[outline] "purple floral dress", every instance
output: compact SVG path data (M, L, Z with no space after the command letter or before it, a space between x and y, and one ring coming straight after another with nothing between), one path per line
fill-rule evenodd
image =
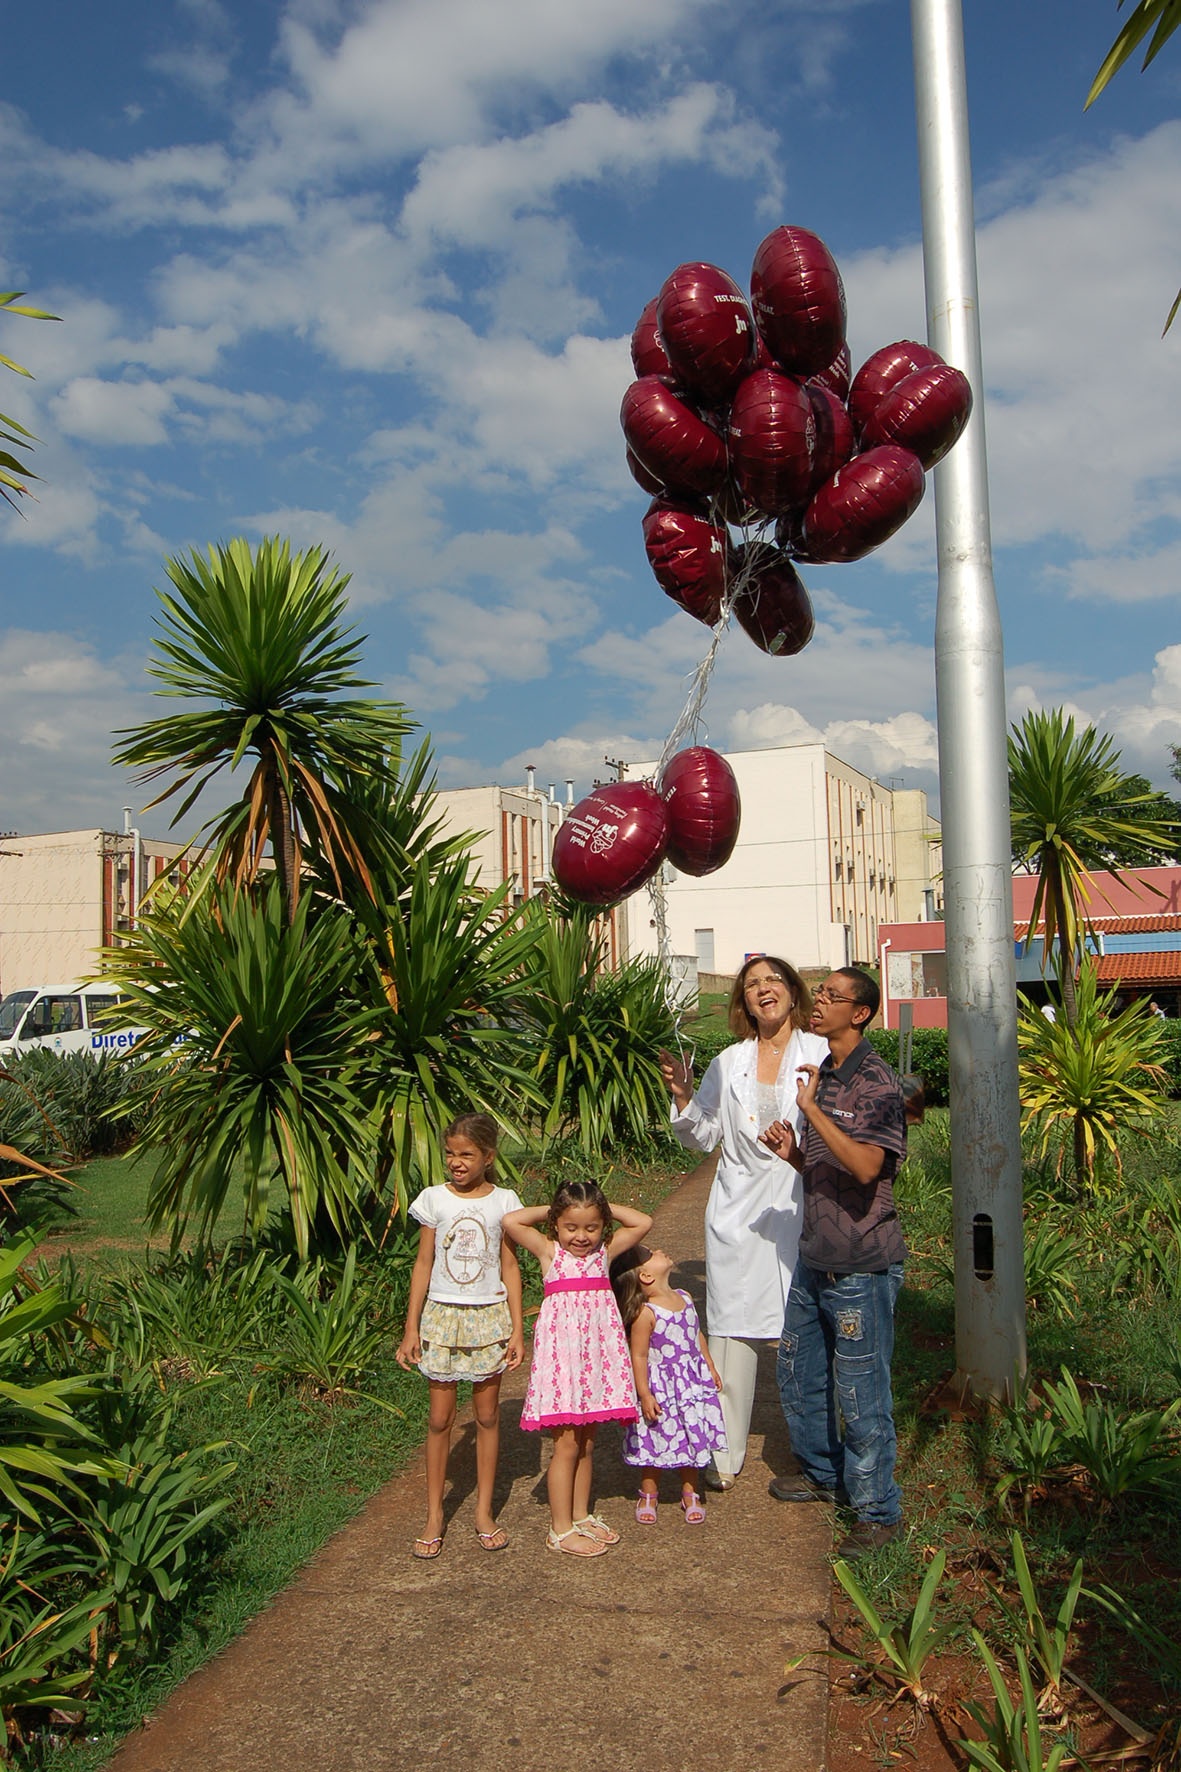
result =
M576 1257L559 1245L544 1284L544 1295L534 1335L531 1370L520 1425L531 1430L612 1420L635 1421L638 1411L629 1347L607 1272L607 1252L603 1245L586 1257Z
M680 1291L686 1307L678 1313L649 1303L655 1319L648 1355L648 1384L662 1411L655 1423L639 1418L625 1432L621 1454L628 1464L651 1469L684 1469L705 1467L715 1453L726 1451L726 1438L719 1394L700 1348L700 1327L696 1309L688 1293Z

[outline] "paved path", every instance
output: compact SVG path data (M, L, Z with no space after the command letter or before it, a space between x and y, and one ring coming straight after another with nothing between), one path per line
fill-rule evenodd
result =
M240 1638L188 1681L110 1763L111 1772L414 1772L746 1772L820 1772L825 1760L825 1665L814 1652L800 1673L784 1674L788 1657L821 1647L829 1600L830 1515L826 1509L775 1504L765 1493L769 1475L790 1465L769 1350L761 1375L750 1455L734 1490L710 1499L704 1528L683 1525L672 1484L656 1528L638 1528L632 1519L633 1474L618 1459L618 1432L601 1430L595 1455L599 1507L625 1534L619 1549L586 1563L547 1553L542 1437L516 1430L525 1378L517 1373L504 1385L500 1517L512 1540L504 1553L486 1554L475 1539L472 1509L474 1428L464 1416L453 1453L448 1535L439 1560L421 1564L408 1554L424 1513L421 1457L382 1489ZM702 1302L702 1218L713 1162L702 1165L660 1208L655 1236L678 1260L678 1278Z

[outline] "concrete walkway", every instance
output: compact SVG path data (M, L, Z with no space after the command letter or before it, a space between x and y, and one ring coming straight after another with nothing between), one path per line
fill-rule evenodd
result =
M421 1457L390 1482L235 1643L187 1681L109 1763L114 1772L316 1772L564 1772L752 1772L820 1772L825 1762L826 1691L820 1619L829 1613L831 1512L820 1507L776 1504L766 1494L768 1477L791 1466L768 1350L761 1372L751 1450L734 1490L709 1499L705 1527L684 1526L672 1478L656 1528L638 1528L632 1519L633 1473L619 1461L617 1430L601 1430L596 1450L597 1506L624 1534L619 1548L586 1563L545 1551L544 1437L517 1431L525 1378L518 1372L504 1385L499 1517L512 1541L502 1553L485 1553L475 1537L472 1511L474 1427L462 1416L453 1454L447 1539L437 1562L419 1563L408 1554L425 1512ZM659 1209L654 1237L678 1260L678 1278L701 1303L704 1291L702 1221L713 1161L702 1165ZM787 1675L786 1661L808 1651L805 1668Z

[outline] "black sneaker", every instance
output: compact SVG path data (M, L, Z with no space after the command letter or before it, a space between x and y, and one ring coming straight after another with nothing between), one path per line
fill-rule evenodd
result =
M773 1499L783 1502L843 1502L845 1498L842 1491L827 1488L812 1482L803 1472L792 1476L783 1476L773 1479L768 1486L768 1492Z
M901 1520L888 1525L879 1524L860 1519L837 1548L837 1555L843 1559L855 1561L875 1553L901 1537L903 1533L903 1524Z

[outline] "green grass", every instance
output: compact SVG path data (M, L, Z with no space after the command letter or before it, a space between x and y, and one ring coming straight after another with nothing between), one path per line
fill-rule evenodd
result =
M149 1232L145 1220L146 1204L156 1161L152 1155L140 1155L134 1150L123 1156L97 1158L69 1172L74 1186L69 1195L72 1212L55 1213L46 1224L43 1252L52 1257L54 1251L68 1249L77 1256L105 1263L128 1252L142 1254L147 1248L166 1249L169 1241L167 1231ZM241 1231L241 1200L230 1199L215 1223L214 1242L224 1242Z

